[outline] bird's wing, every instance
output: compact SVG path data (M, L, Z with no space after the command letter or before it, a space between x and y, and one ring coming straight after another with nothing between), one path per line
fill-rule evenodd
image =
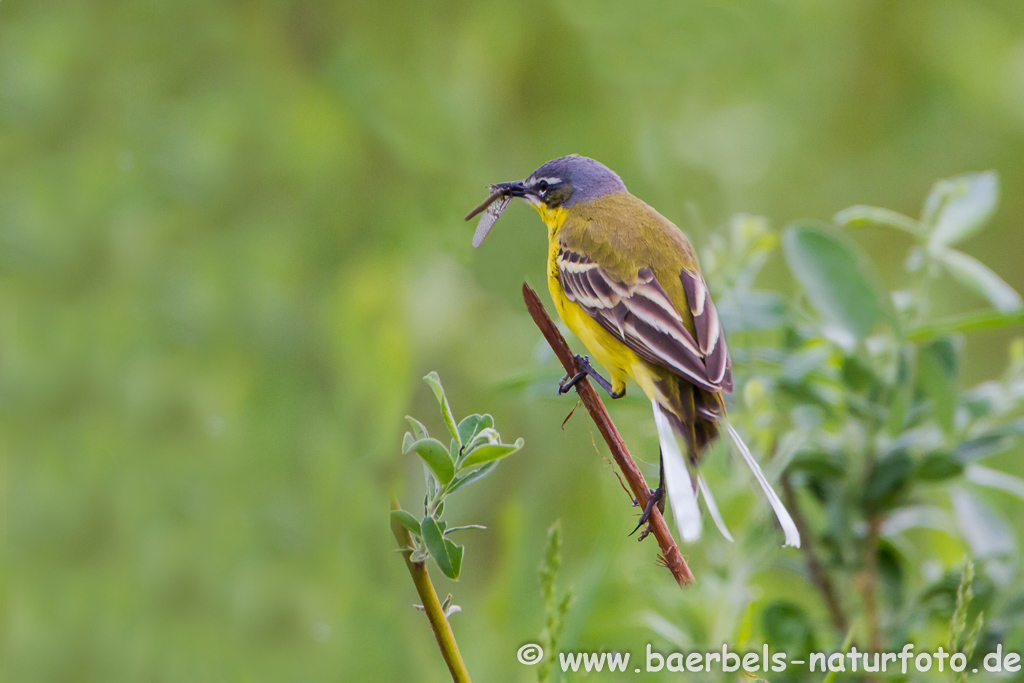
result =
M718 385L728 392L732 391L732 380L731 361L729 356L723 331L718 314L706 284L699 272L694 272L683 268L680 273L680 278L693 319L699 350L703 356L709 380Z
M607 270L587 256L562 245L556 259L560 283L568 299L578 304L603 327L645 360L670 369L695 385L712 392L732 391L731 370L723 332L703 279L699 274L682 269L679 275L693 319L696 337L688 330L681 314L650 267L639 268L634 279L627 282L610 274Z

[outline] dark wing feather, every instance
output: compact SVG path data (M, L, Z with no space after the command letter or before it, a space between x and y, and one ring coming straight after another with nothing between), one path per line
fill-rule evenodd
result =
M556 260L560 282L568 299L578 304L603 327L647 361L668 368L697 386L712 392L731 389L731 374L727 352L718 319L701 279L704 299L699 314L694 312L695 321L700 317L701 323L695 327L699 337L695 339L686 327L680 314L650 268L640 269L634 282L626 284L613 277L603 268L585 256L564 247L559 250ZM695 307L689 289L687 295L692 311ZM706 339L712 332L715 338L713 343ZM687 272L683 270L684 286Z
M732 391L732 382L731 363L719 317L703 277L698 273L682 269L680 277L693 318L699 348L704 357L709 380L721 386L727 391Z

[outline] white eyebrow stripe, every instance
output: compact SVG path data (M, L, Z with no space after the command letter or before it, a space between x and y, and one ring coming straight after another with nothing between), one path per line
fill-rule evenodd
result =
M551 177L535 178L530 183L530 188L542 181L546 181L549 185L553 184L557 184L562 182L560 178Z

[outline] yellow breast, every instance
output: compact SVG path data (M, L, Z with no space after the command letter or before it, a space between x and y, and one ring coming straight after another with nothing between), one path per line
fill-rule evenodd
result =
M607 331L579 305L567 298L561 285L558 273L557 257L559 249L558 232L566 218L567 210L563 208L551 209L543 205L535 206L548 228L549 238L548 269L548 283L550 292L558 314L568 327L585 345L591 357L607 369L616 393L624 390L626 376L633 377L649 395L654 388L645 370L647 364L622 342Z

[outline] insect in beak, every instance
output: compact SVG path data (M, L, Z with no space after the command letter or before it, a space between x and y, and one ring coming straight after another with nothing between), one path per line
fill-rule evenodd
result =
M523 181L504 182L490 185L491 193L487 199L469 213L466 217L467 221L479 214L483 213L475 230L472 243L475 248L480 246L497 220L508 205L513 197L523 197L527 192Z

